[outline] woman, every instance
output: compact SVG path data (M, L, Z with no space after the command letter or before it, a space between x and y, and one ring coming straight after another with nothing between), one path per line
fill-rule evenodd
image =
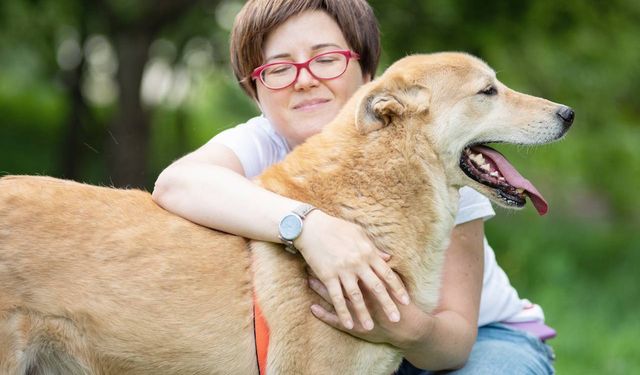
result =
M231 39L231 58L235 73L242 87L258 105L263 115L219 134L199 149L173 163L159 176L153 195L156 202L168 210L202 225L253 239L286 243L288 247L298 250L318 277L309 281L311 287L333 305L335 313L312 305L311 312L327 324L369 341L390 343L402 349L407 359L399 373L423 373L418 368L433 370L456 369L471 373L514 373L553 373L548 348L530 334L495 323L530 313L536 318L542 318L539 308L526 309L495 260L492 250L484 239L483 220L494 215L489 201L467 187L461 190L461 204L445 262L440 304L435 312L427 315L411 302L399 278L385 263L389 256L376 249L358 226L327 214L318 209L300 214L300 210L308 210L305 204L261 189L248 180L282 158L294 147L321 130L335 115L357 89L373 77L379 58L379 38L377 21L365 0L257 0L248 2L236 18ZM304 218L301 229L289 239L279 223L293 212Z

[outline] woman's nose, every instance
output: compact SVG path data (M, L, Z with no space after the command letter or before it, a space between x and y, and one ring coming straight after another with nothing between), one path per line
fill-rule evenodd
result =
M293 86L297 89L303 89L316 86L320 83L310 72L307 68L301 68L299 72L298 76Z

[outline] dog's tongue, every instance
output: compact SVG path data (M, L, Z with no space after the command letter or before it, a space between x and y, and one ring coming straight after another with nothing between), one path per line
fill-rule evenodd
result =
M516 188L524 189L526 194L531 200L534 206L540 215L546 214L548 210L548 205L546 201L531 182L526 179L513 167L501 153L491 148L484 146L474 146L473 150L492 160L499 170L502 176L506 179L508 183Z

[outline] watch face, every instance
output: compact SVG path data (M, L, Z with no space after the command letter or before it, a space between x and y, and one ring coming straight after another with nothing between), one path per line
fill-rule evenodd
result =
M282 219L279 226L280 233L281 237L287 240L295 240L300 234L302 230L302 220L297 215L293 214L289 214Z

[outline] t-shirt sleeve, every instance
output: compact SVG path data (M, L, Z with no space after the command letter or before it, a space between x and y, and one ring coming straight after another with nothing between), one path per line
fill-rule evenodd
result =
M285 140L274 132L267 119L261 116L252 119L247 122L223 131L211 139L210 142L218 143L227 147L235 153L241 163L247 178L252 178L258 175L269 166L282 160L289 150Z
M465 186L459 190L460 195L459 202L459 208L455 220L456 225L460 224L481 218L484 220L490 219L491 217L495 216L495 212L488 198L487 198L473 189Z

